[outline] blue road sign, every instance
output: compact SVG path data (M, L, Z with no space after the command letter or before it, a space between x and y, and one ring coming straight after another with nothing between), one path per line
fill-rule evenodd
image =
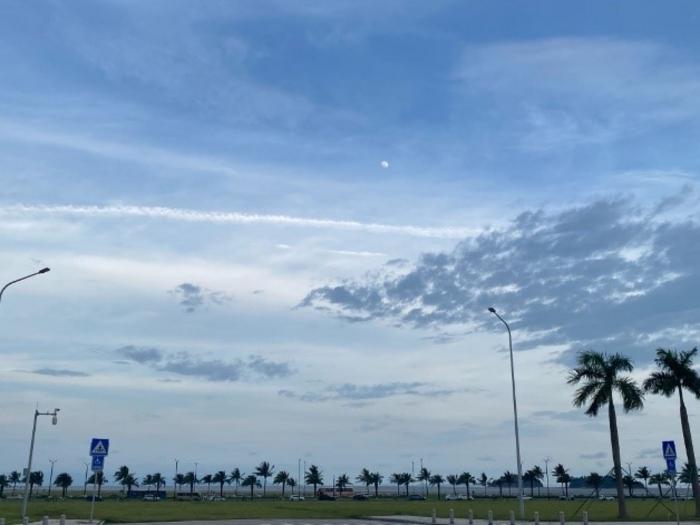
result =
M92 456L92 461L91 470L94 472L99 472L104 470L104 462L105 456L100 456L94 455L96 456Z
M662 441L662 447L663 457L666 459L671 459L675 460L677 457L676 449L674 441Z
M675 474L676 472L676 468L675 459L666 458L666 462L667 466L667 471L671 474Z
M90 456L107 456L109 448L109 439L99 438L93 438L91 442L90 449Z

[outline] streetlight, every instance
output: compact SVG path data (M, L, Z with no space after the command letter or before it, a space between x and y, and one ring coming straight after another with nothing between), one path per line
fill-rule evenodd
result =
M176 500L177 498L177 493L178 487L177 483L178 475L178 471L179 459L175 458L175 475L173 479L173 493L174 491L173 499Z
M53 478L54 464L58 461L55 459L50 459L49 462L51 463L50 474L48 492L48 496L46 497L50 498L51 496L51 491Z
M547 498L549 501L550 497L550 492L549 477L548 464L551 460L552 459L548 457L543 459L545 463L546 477Z
M50 268L46 267L36 272L20 278L12 281L3 286L0 290L0 300L1 302L3 292L11 285L38 275L46 273L50 271Z
M512 385L512 390L514 417L514 423L516 447L517 471L518 488L519 510L520 519L525 520L525 513L523 491L522 466L520 450L518 419L516 395L514 369L512 341L512 336L510 327L506 321L501 317L493 307L489 307L488 311L497 317L506 327L508 334L510 357L510 362Z
M55 408L53 412L40 412L35 409L32 434L30 446L25 485L24 490L24 494L22 506L22 518L27 517L27 507L28 503L31 477L31 471L34 445L36 432L37 420L39 416L52 416L52 424L56 425L58 421L57 417L60 410L59 408Z

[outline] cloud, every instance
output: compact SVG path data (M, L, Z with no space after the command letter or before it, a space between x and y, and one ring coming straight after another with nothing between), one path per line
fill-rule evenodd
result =
M505 228L489 231L462 241L451 253L427 253L401 273L387 266L365 278L322 286L309 292L299 306L316 308L354 322L380 320L421 328L439 329L452 325L465 325L472 330L499 330L486 308L492 305L507 316L517 336L515 349L524 350L545 345L564 345L570 349L593 348L647 355L656 346L691 346L700 334L696 324L700 309L692 294L700 285L700 225L695 218L664 221L627 198L599 199L585 205L549 212L540 209L522 213Z
M88 377L90 374L84 372L66 369L41 368L30 371L35 374L58 377Z
M102 217L115 218L124 218L135 217L177 221L243 225L260 224L282 226L292 226L339 230L360 231L376 234L399 235L433 238L462 238L466 235L474 233L473 229L461 227L426 227L410 225L396 225L316 218L309 218L280 215L252 214L239 212L210 212L168 207L128 206L88 206L66 205L19 205L0 206L0 214L63 215L96 218Z
M133 362L147 366L155 371L185 376L195 377L214 382L247 380L259 378L267 379L287 377L295 372L289 363L271 361L259 355L251 355L244 359L239 359L229 362L218 359L206 359L194 356L186 351L169 353L153 348L142 348L131 346L126 346L116 350L117 354L127 358ZM164 382L176 382L179 380L163 379Z
M179 304L184 308L187 313L192 313L209 302L220 305L233 299L229 294L219 291L211 291L191 283L186 282L180 284L168 292L179 299Z
M280 396L292 399L297 399L308 402L343 401L349 401L353 403L360 403L371 400L385 399L390 397L405 396L444 397L455 393L459 390L447 389L435 389L429 383L415 382L394 382L384 384L362 385L347 383L330 386L322 390L314 392L306 392L301 394L285 389L278 392Z

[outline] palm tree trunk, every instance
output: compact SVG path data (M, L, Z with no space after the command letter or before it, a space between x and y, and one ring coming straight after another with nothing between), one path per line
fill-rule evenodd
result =
M397 484L397 496L400 496L400 490L401 484L399 484L401 483Z
M698 482L698 477L696 461L687 412L683 398L682 390L679 386L680 406L680 413L684 443L688 462L690 469L690 477L695 504L695 516L700 516L700 488Z
M470 485L468 481L466 483L467 497L469 500L470 496Z
M661 483L658 483L657 485L659 493L659 498L663 498L663 493Z
M615 410L612 398L611 396L608 406L611 443L616 483L616 487L618 502L618 518L623 519L627 519L627 511L625 499L623 478L621 464L619 438Z

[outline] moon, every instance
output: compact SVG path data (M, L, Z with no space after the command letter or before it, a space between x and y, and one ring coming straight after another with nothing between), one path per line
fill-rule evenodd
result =
M389 168L390 165L388 161L387 160L383 160L380 162L380 166L385 169Z

